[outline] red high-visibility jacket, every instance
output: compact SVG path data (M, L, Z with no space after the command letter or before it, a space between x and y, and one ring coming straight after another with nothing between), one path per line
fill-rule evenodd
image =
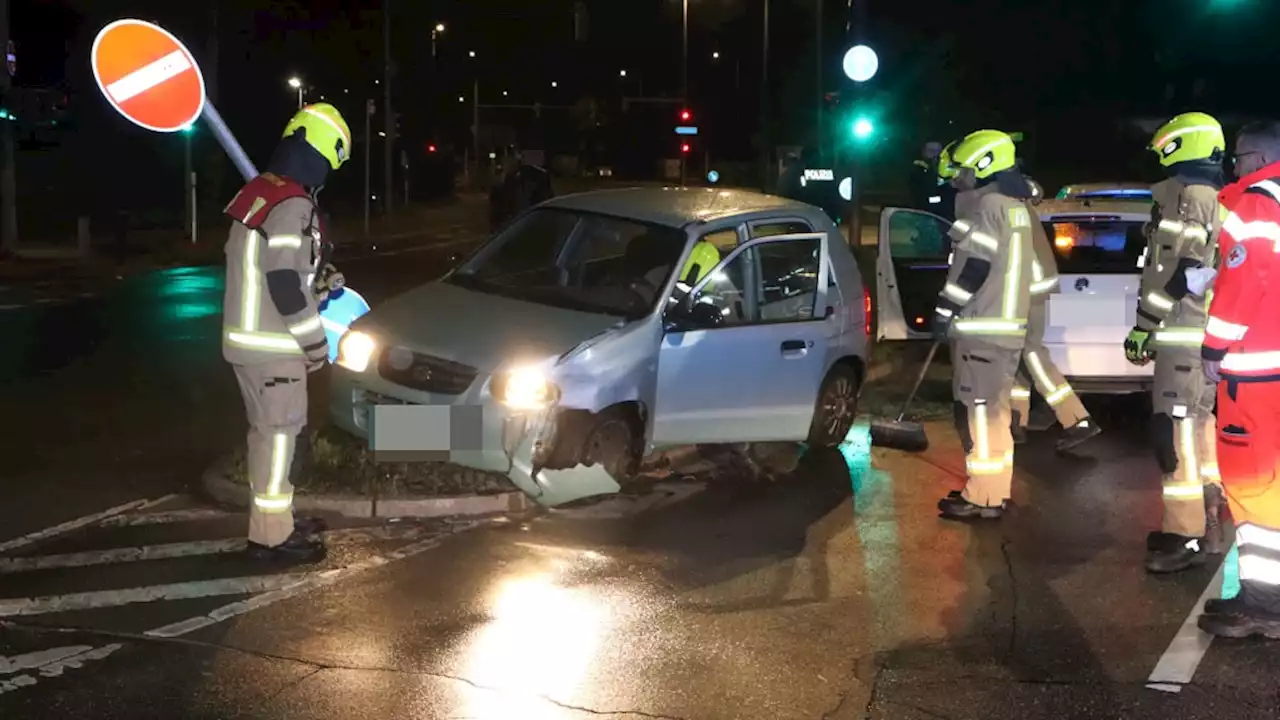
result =
M1221 361L1221 376L1240 381L1261 381L1280 380L1280 163L1274 163L1229 186L1220 193L1219 200L1228 212L1218 239L1220 266L1214 284L1201 354L1205 360Z

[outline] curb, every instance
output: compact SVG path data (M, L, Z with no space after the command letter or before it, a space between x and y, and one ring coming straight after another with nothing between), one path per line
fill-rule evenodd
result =
M392 498L380 500L353 495L331 494L296 494L293 503L295 511L333 514L354 518L435 518L449 516L474 516L522 513L536 506L523 492L513 491L491 495L458 496L434 498ZM205 493L218 503L243 508L249 506L249 492L247 488L227 479L228 458L223 458L206 469L201 478L201 486Z

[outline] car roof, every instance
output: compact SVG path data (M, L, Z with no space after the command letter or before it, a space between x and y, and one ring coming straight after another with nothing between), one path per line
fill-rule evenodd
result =
M561 196L542 203L542 207L597 213L633 219L643 222L680 228L694 222L707 222L740 215L763 215L789 213L811 218L823 211L813 206L785 198L749 191L708 188L652 187L637 187L586 192Z
M1103 193L1119 191L1124 192L1133 191L1139 195L1150 195L1150 185L1146 183L1134 182L1094 182L1092 183L1078 183L1067 185L1059 190L1058 197L1063 198L1075 197L1084 194Z
M1136 222L1145 222L1151 218L1151 207L1148 203L1119 200L1109 200L1100 203L1079 199L1069 199L1063 200L1053 199L1042 201L1035 209L1041 220L1048 221L1061 218L1085 218L1089 217L1108 218L1115 217L1123 221Z

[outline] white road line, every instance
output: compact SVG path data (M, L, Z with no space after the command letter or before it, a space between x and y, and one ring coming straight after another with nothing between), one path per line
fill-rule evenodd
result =
M22 304L0 304L0 310L4 310L19 309L26 307L26 305Z
M237 552L245 548L247 542L242 538L187 542L109 549L56 555L10 558L0 558L0 575L58 568L86 567L95 565L114 564L178 558Z
M0 600L0 617L24 616L112 607L165 600L179 600L252 593L267 593L296 586L317 575L317 573L288 574L242 577L149 586L115 590L83 592L52 596Z
M382 556L375 556L363 561L341 568L316 573L294 585L271 591L234 603L223 606L205 615L197 616L148 631L144 634L156 637L178 637L217 623L304 593L317 588L329 586L343 579L359 573L419 554L440 545L448 535L441 535L406 545L397 550ZM452 532L458 532L475 524L460 526Z
M177 49L112 83L106 87L106 92L118 105L149 90L154 87L189 70L192 66L182 49Z
M1197 623L1207 599L1221 597L1225 566L1225 561L1220 566L1163 655L1148 679L1147 688L1169 693L1179 693L1184 686L1190 683L1203 657L1211 645L1213 637L1199 629Z
M142 514L133 513L105 519L99 524L103 527L126 527L167 524L205 520L220 519L234 516L237 514L225 510L210 508L191 509Z
M153 501L139 500L129 502L104 511L69 521L4 542L0 544L0 553L11 551L18 548L24 547L39 541L97 523L107 518L131 511L148 507L155 503L172 498L174 496L167 496Z

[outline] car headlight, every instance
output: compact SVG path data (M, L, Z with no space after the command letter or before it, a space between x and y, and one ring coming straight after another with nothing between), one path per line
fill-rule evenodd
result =
M506 406L518 410L537 410L545 408L558 400L558 389L541 371L531 368L517 368L500 374L495 378L492 389L495 397Z
M356 331L349 331L340 339L337 364L347 369L357 373L366 371L378 345L373 338L364 333Z

